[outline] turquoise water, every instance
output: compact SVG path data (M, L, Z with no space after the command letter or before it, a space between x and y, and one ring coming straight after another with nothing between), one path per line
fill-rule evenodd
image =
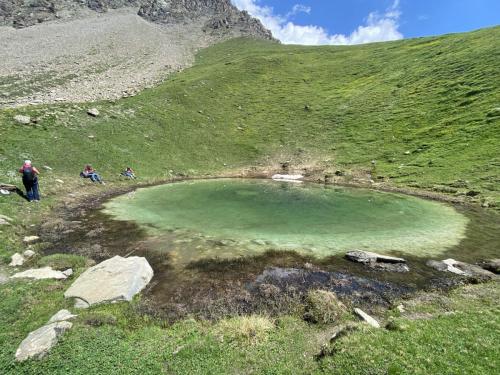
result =
M210 257L228 257L252 255L271 249L282 250L293 250L303 254L323 257L338 254L355 248L387 253L410 254L418 256L435 256L458 244L465 235L468 219L449 205L405 195L353 188L330 187L314 184L302 184L261 180L219 179L189 181L146 188L115 198L105 204L105 212L118 220L133 221L147 229L151 237L151 243L159 249L185 261Z

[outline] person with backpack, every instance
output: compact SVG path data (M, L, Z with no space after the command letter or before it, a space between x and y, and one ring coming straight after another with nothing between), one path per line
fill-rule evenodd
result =
M36 168L32 166L31 160L25 160L23 165L18 172L22 174L22 178L23 184L26 190L26 195L29 202L36 201L40 201L39 189L38 184L38 178L39 172Z

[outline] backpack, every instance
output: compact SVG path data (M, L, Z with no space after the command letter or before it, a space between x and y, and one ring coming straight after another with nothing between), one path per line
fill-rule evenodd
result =
M23 183L27 184L31 184L33 183L35 178L35 174L32 168L31 167L27 167L23 169L23 175L22 180L23 178Z

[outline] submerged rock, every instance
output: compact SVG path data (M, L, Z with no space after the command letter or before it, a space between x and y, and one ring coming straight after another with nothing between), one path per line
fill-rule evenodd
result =
M354 311L360 318L368 324L375 328L380 328L380 325L378 321L366 313L362 310L358 308L355 308Z
M31 358L36 359L42 359L50 350L53 347L57 344L59 338L64 332L72 327L72 323L65 321L55 321L57 322L50 323L34 331L29 333L27 337L22 341L15 354L16 360L21 362Z
M145 258L141 257L135 257L125 258L116 256L88 269L79 277L64 294L65 298L77 297L77 307L86 307L101 303L106 303L122 301L129 301L138 293L147 286L153 276L153 270Z
M25 259L21 254L17 253L16 253L11 256L11 261L8 265L14 267L21 266L24 264Z
M42 268L34 269L30 269L25 271L14 274L14 275L10 277L14 279L19 278L26 278L38 280L47 279L53 279L62 280L68 278L63 272L54 270L50 267L44 267Z

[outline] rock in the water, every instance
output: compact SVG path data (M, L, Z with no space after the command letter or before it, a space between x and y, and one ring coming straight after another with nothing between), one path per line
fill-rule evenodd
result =
M31 358L36 359L42 358L49 352L51 348L57 344L59 338L64 332L72 327L72 323L64 321L60 322L56 322L48 324L30 333L21 343L15 354L16 360L21 362Z
M496 274L500 274L500 259L490 259L492 260L487 260L479 263L479 266L484 269L488 271L492 272Z
M23 256L27 259L31 258L37 254L33 251L34 250L29 249L23 252Z
M378 328L380 328L380 326L379 322L359 308L355 308L354 311L357 315L367 323L373 327Z
M91 108L87 110L87 114L93 117L95 117L99 116L100 113L97 108Z
M14 119L17 123L25 125L30 124L31 120L30 116L21 115L17 115L13 117L15 118Z
M449 272L460 275L464 276L475 277L486 279L491 279L497 277L494 273L480 267L479 266L457 261L453 259L446 259L441 261L430 260L426 263L428 266L443 272Z
M349 260L361 263L373 263L377 262L388 263L406 263L405 259L389 256L378 254L377 253L358 250L354 251L346 252L345 257Z
M276 174L272 176L273 181L274 180L289 181L299 181L304 177L301 175L296 175L280 174Z
M39 236L38 236L32 235L34 236L26 236L23 238L23 242L26 244L31 244L37 242L39 240Z
M21 272L15 274L10 278L28 278L37 280L46 279L55 279L60 280L68 278L63 272L54 270L50 267L43 267L45 268L31 269Z
M78 315L71 314L71 312L65 309L63 309L59 311L51 317L48 323L50 324L51 323L65 321L72 319L78 316Z
M16 253L11 256L11 261L9 265L10 266L14 267L18 266L22 266L24 263L25 259L21 254L17 253Z
M153 276L153 270L145 258L141 257L135 257L125 258L116 256L88 269L79 277L64 294L65 298L75 297L85 302L89 305L110 302L129 301L149 283Z

